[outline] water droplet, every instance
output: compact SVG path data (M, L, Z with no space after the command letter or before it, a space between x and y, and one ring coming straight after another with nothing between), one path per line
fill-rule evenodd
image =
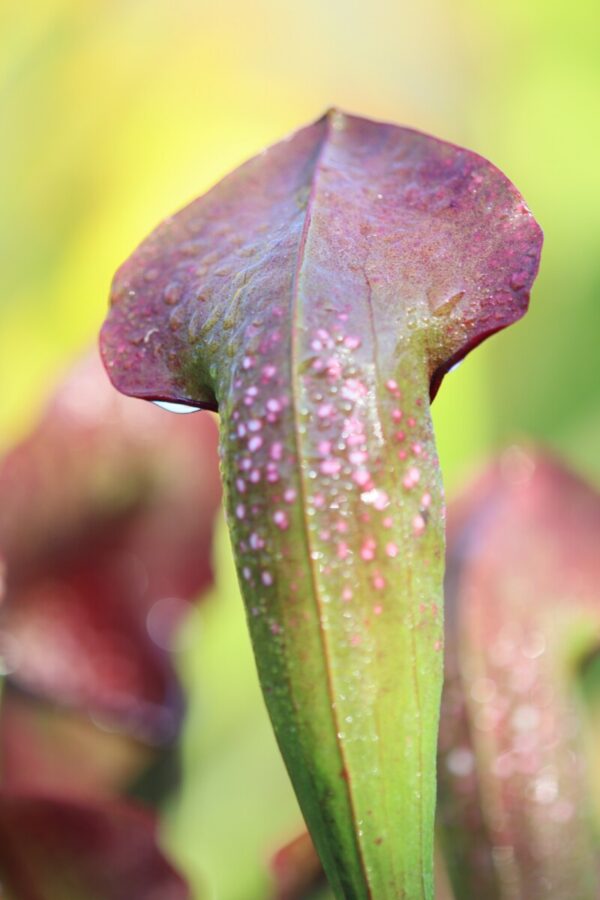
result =
M180 414L188 414L203 411L198 407L184 404L179 402L161 401L152 401L153 404L169 412Z

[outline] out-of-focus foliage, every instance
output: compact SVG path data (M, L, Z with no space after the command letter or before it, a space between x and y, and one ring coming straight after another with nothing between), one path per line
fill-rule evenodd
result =
M0 297L0 444L5 447L33 421L55 375L84 343L93 340L104 315L111 274L154 223L196 196L247 157L333 104L367 116L403 122L465 145L493 159L521 189L546 232L545 253L529 313L523 322L473 354L446 382L433 410L442 465L451 493L476 460L525 431L557 448L576 468L597 477L599 428L596 351L600 273L596 244L600 226L600 169L596 160L600 133L600 62L596 1L518 0L431 0L409 5L387 0L289 3L237 0L126 0L33 0L28 4L7 0L0 5L0 165L2 289ZM230 757L239 780L226 801L235 809L241 782L248 788L247 819L282 821L275 804L263 803L260 785L272 772L259 749L235 766L231 749L214 752L217 764ZM194 852L193 827L176 830L182 855ZM257 691L247 707L248 722L263 715ZM212 727L200 709L192 721L199 729ZM198 738L218 741L218 728ZM195 810L188 806L188 823L194 823ZM242 617L240 605L228 615Z
M182 704L169 652L175 627L190 602L212 583L211 550L214 519L220 496L216 443L216 426L212 417L172 417L150 405L138 404L112 390L96 353L76 366L53 396L34 431L0 460L0 550L5 566L5 595L0 611L0 651L5 674L13 686L63 709L80 713L156 747L172 741L178 729Z
M176 778L175 748L185 704L173 664L177 628L190 606L212 583L211 551L215 516L220 494L216 446L216 423L212 417L172 417L150 405L138 404L112 390L96 352L79 363L53 394L33 431L0 458L0 674L3 678L0 712L0 878L14 900L105 900L189 897L185 884L157 849L155 807Z
M2 872L3 897L7 900L191 900L187 886L157 848L155 819L145 810L120 802L107 803L96 799L86 802L66 797L0 793L0 868Z
M600 629L600 494L540 451L513 447L500 456L449 508L446 584L446 670L439 743L439 821L457 898L502 899L510 897L562 900L598 897L598 843L592 817L597 808L597 676ZM589 693L587 705L582 702L581 682Z

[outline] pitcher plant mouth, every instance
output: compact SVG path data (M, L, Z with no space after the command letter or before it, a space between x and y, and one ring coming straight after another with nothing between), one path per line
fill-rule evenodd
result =
M255 157L155 230L118 271L100 344L107 369L117 388L138 397L220 410L220 449L230 531L262 688L273 726L310 832L337 897L431 897L436 740L442 679L444 503L428 404L447 370L475 345L524 314L539 261L541 232L517 191L497 169L477 155L412 130L366 120L333 111Z

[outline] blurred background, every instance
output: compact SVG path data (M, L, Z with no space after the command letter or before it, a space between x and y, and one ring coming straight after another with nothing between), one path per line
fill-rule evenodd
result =
M546 233L542 265L527 318L478 350L447 378L433 410L448 495L495 449L529 437L551 446L580 473L597 481L600 429L598 374L600 187L600 33L597 2L434 0L408 4L391 0L306 0L302 4L275 0L83 0L4 0L0 6L0 254L2 269L0 304L0 451L28 432L62 372L95 338L105 311L112 272L159 220L181 207L251 155L335 105L361 115L406 124L466 146L489 158L514 181ZM300 828L300 821L266 723L257 691L226 539L221 528L216 550L217 605L201 604L193 614L178 662L190 703L184 750L184 792L172 805L163 827L163 841L199 886L215 885L222 900L265 897L266 866L257 864Z

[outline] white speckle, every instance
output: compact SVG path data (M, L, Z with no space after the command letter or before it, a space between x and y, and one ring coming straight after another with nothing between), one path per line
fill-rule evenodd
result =
M420 535L424 532L426 525L424 518L419 514L418 514L412 519L413 531L416 536Z
M374 506L378 510L384 510L390 503L389 497L385 491L375 488L368 491L361 493L361 499L365 504Z
M250 452L254 452L258 450L262 447L263 441L262 437L259 435L252 436L248 442L248 449Z
M524 704L517 707L514 712L511 720L514 730L521 732L530 731L534 729L539 725L540 719L540 711L535 707L528 704Z
M446 767L450 773L458 777L466 777L472 773L474 766L474 754L469 748L463 747L453 749L446 755Z
M554 773L550 771L544 771L536 780L534 786L534 797L536 802L543 805L552 803L557 799L558 793L558 786L556 777Z
M273 515L273 520L278 527L282 530L286 530L289 526L289 522L287 514L281 510L277 510Z

